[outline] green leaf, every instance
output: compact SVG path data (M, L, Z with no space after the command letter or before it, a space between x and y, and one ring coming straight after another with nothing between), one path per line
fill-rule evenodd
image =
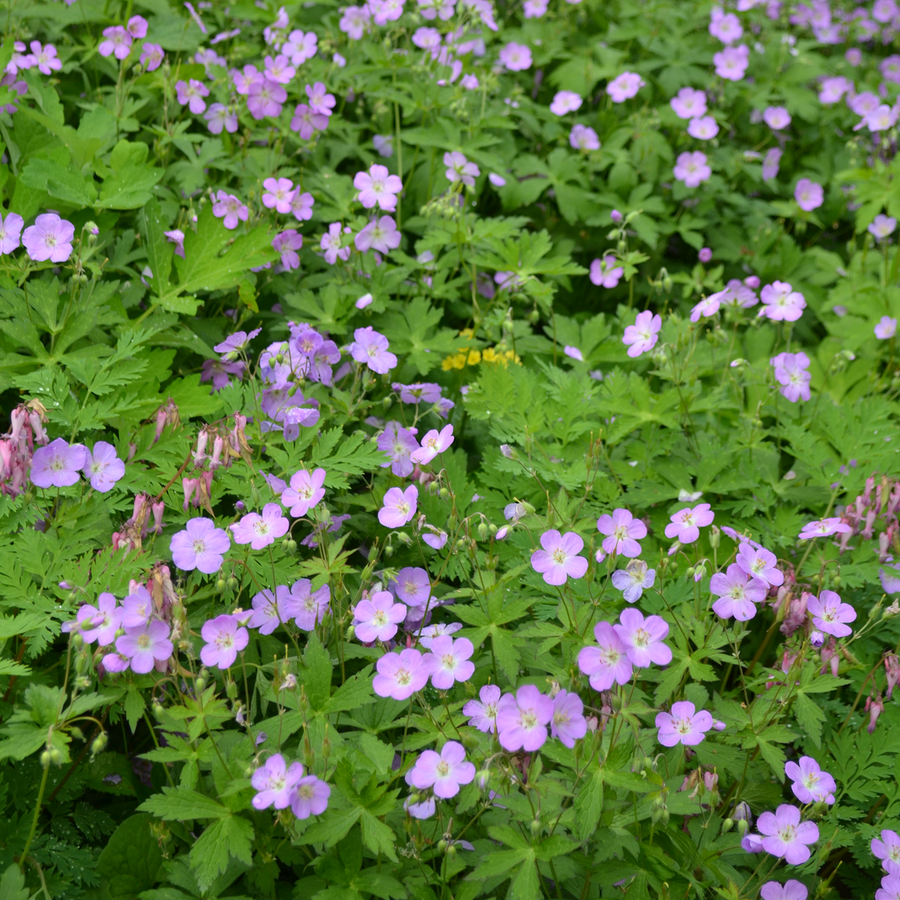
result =
M578 838L582 840L588 840L595 832L602 813L604 796L604 779L601 771L597 770L592 772L589 778L577 788L574 803L575 819Z
M821 707L808 697L803 690L798 690L795 699L795 711L799 725L803 728L816 747L821 748L821 738L823 726L826 718L825 714Z
M166 223L163 218L161 206L156 198L151 197L139 214L139 219L146 249L148 265L152 274L149 279L152 291L159 296L168 289L175 245L165 237Z
M332 672L331 659L315 632L310 632L307 647L304 653L304 660L307 670L305 687L311 708L316 711L324 709L330 695Z
M25 888L25 879L18 865L12 864L6 870L0 880L0 900L28 900L31 892Z
M367 810L363 810L360 818L361 832L363 844L376 854L383 854L396 863L398 859L394 848L396 838L391 828Z
M145 205L152 197L151 189L160 181L164 173L162 169L128 162L117 172L104 181L98 201L94 204L96 209L110 209L121 210L136 209Z
M92 205L97 195L93 182L87 180L77 172L50 160L33 157L28 160L21 173L20 180L25 186L45 191L50 195L78 207L88 207Z
M247 820L238 816L229 816L214 823L208 827L192 847L190 853L191 869L194 873L201 890L205 893L218 875L226 870L231 855L249 867L252 861L252 842L254 831L252 824Z
M231 811L216 801L195 791L184 788L162 787L162 795L157 794L144 801L137 809L167 821L177 821L197 819L225 819L231 816Z
M137 724L141 719L146 707L146 701L143 694L134 684L129 683L124 702L124 709L127 720L133 734L136 730Z
M144 814L139 814L130 817L121 824L109 839L97 861L97 872L113 900L130 900L137 894L154 886L162 859L162 854L157 840L150 831L151 816Z

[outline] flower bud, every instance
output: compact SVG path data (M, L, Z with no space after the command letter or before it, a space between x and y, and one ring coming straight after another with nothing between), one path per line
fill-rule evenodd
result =
M74 726L69 729L69 734L77 740L84 741L84 736L82 730L76 726Z
M202 676L198 676L195 680L194 685L195 691L199 694L205 689L206 685L206 678Z
M722 833L726 833L732 830L734 826L734 820L730 818L726 818L723 823L722 828Z
M238 587L238 581L232 574L226 581L226 585L229 590L232 591L236 590Z
M738 830L742 837L746 835L748 831L750 826L748 821L744 820L739 820L737 824Z
M102 731L95 739L91 747L91 754L92 758L105 750L108 744L108 737L106 732Z
M540 820L536 817L531 823L530 827L533 835L537 836L541 832L542 828Z
M217 593L223 593L226 588L226 580L220 577L215 584L215 589Z
M445 500L450 498L450 490L446 486L442 486L439 491L440 498Z
M489 531L487 524L485 522L481 522L478 526L477 531L479 540L483 541L487 538Z
M50 761L52 764L57 766L61 765L63 761L63 757L61 751L56 748L51 748L49 751Z
M717 525L713 524L710 529L709 536L710 545L714 549L719 548L721 541L721 531Z
M437 847L438 852L444 853L447 850L449 845L447 841L442 839L438 842Z
M40 763L43 768L49 768L51 761L51 755L49 750L44 750L40 756Z
M447 848L446 852L448 856L452 857L456 855L457 852L455 844L451 843Z
M355 626L350 625L346 632L346 640L351 641L355 638Z

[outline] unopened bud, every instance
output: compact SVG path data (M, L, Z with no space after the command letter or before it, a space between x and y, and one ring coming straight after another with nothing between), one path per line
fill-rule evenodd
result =
M710 546L715 549L718 548L721 542L721 532L718 526L712 524L709 535Z
M487 538L489 531L487 524L485 522L481 522L478 526L477 531L479 540L483 541Z
M43 768L49 768L51 761L51 755L49 750L44 750L40 756L40 763Z
M226 581L224 578L220 578L216 582L215 587L216 593L223 593L226 588Z
M445 500L450 498L450 490L446 486L440 487L439 494L440 498Z
M455 844L451 843L447 848L446 852L448 856L452 857L456 855L457 850Z
M232 574L226 581L226 585L229 590L233 591L237 589L238 585L238 580Z
M438 842L437 847L438 852L445 852L449 846L447 841L442 839Z
M539 819L535 818L531 823L530 827L532 832L536 836L541 832L542 828L541 823Z
M731 831L735 824L733 819L728 818L724 820L722 827L722 832L725 833Z

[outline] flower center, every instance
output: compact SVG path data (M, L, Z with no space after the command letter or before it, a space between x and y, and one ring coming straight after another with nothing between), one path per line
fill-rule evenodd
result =
M530 730L536 727L538 723L537 717L533 711L522 711L520 718L521 725L527 730Z
M456 665L456 661L453 655L448 653L443 655L441 659L443 667L450 670L454 669Z
M447 762L442 760L436 767L436 771L439 777L445 777L449 774L450 768Z
M195 554L200 554L205 552L205 541L201 539L198 539L193 542L193 549Z
M397 673L396 678L397 684L403 686L407 686L411 681L411 672L407 669L400 669Z
M561 549L557 549L552 554L554 561L558 564L564 564L567 557L565 552Z
M373 623L381 627L385 626L387 623L387 617L385 611L376 611L373 617Z
M647 646L650 640L650 635L642 628L638 628L634 634L633 639L634 647L643 648Z
M794 842L795 838L795 828L791 825L785 825L778 831L778 835L784 844L790 844Z
M140 649L145 649L149 648L150 644L150 639L148 634L143 634L138 637L137 643Z

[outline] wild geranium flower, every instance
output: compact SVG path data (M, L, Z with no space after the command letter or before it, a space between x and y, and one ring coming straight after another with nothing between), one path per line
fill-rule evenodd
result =
M607 255L600 259L594 259L591 264L589 274L590 281L594 284L606 288L612 288L616 286L624 273L623 267L617 265L618 259L613 255Z
M385 374L397 366L397 357L388 351L389 343L383 335L375 331L371 326L354 330L354 342L349 345L348 349L354 360L367 366L373 371L379 374Z
M485 733L497 733L497 719L498 707L501 696L501 689L495 685L485 685L479 691L479 700L469 700L463 708L463 714L469 717L469 725Z
M266 117L275 117L279 116L287 99L287 91L283 86L266 75L251 82L248 88L247 95L247 108L255 120L260 120Z
M290 57L293 66L299 66L316 55L318 43L317 35L312 31L304 33L300 30L293 30L289 35L287 40L281 47L281 52Z
M722 619L734 618L738 621L747 621L753 618L757 612L756 604L761 603L765 600L767 589L766 583L750 576L742 566L734 563L729 565L725 573L717 573L713 575L710 584L710 592L721 598L713 603L712 610Z
M412 452L410 456L411 461L418 465L427 465L433 461L435 457L444 452L454 443L453 426L449 423L440 432L433 430L426 433L421 442L421 448Z
M61 219L56 213L46 213L36 217L35 223L24 230L22 242L30 259L39 262L48 260L55 263L61 263L68 260L72 252L72 242L74 235L74 226L71 222Z
M835 801L834 792L836 788L835 780L829 773L822 771L818 763L812 757L802 756L798 762L790 761L785 764L785 773L793 781L791 788L796 797L803 803L824 802L832 805Z
M627 326L624 331L622 342L630 347L627 352L628 357L635 358L652 349L658 341L658 334L662 326L662 319L658 314L654 315L651 311L647 310L637 314L635 324Z
M183 259L185 258L184 247L184 241L185 237L184 232L179 229L173 229L173 230L163 232L168 241L175 244L175 254Z
M281 501L294 518L305 516L309 510L315 508L325 495L324 482L326 475L326 470L318 468L312 472L301 470L292 475L289 487L282 492Z
M665 534L667 538L675 538L682 544L694 543L699 537L699 529L712 524L715 514L711 511L710 504L704 503L691 508L683 508L671 516L671 523L665 527Z
M873 855L882 861L882 865L889 874L900 877L900 836L893 830L886 829L881 831L880 840L876 838L872 839L870 845Z
M766 154L763 160L762 171L762 176L764 183L773 180L778 176L780 166L780 162L783 152L780 148L771 148Z
M446 167L445 174L448 180L452 183L460 182L467 187L474 188L476 179L480 174L480 169L475 163L471 162L459 151L446 152L443 157L443 162Z
M794 354L784 352L772 358L770 362L774 369L775 377L780 385L779 391L789 402L808 401L811 396L810 389L811 375L807 369L810 364L809 356L802 352Z
M532 64L532 54L530 48L526 45L510 42L501 49L499 55L499 60L508 71L524 71L530 68Z
M235 615L219 615L213 619L206 621L201 630L201 636L206 643L201 650L200 657L203 664L208 667L217 667L223 670L229 668L236 660L238 652L244 650L249 642L249 634L246 627L240 626Z
M609 690L614 683L625 684L631 679L633 668L628 655L628 647L617 634L613 626L606 622L600 622L595 627L594 632L598 647L589 645L581 649L578 656L578 664L581 671L589 677L591 687L598 692Z
M638 541L646 537L647 533L646 525L640 520L635 518L631 512L622 508L616 508L611 516L607 514L601 515L597 521L597 528L600 533L607 536L602 543L603 550L609 555L618 554L632 558L639 556L641 552L641 547Z
M376 164L371 167L368 173L364 172L357 173L353 181L354 186L359 192L358 199L364 208L370 209L376 206L385 211L392 212L396 211L397 195L402 191L402 181L398 176L390 174L386 166Z
M472 677L476 666L469 660L475 650L472 644L467 638L454 639L448 635L441 635L431 640L429 653L425 655L424 662L431 676L432 685L439 690L449 690L455 682L466 682Z
M787 109L781 106L772 106L766 108L763 113L763 120L770 128L776 131L785 129L791 122L791 117Z
M290 201L290 211L298 221L306 221L312 218L315 201L310 193L304 192L298 187L291 196Z
M764 900L807 900L808 896L808 889L800 882L794 879L788 879L783 885L773 881L767 882L760 887L760 897ZM882 898L877 898L877 900L882 900Z
M710 140L715 137L719 132L719 127L715 120L712 116L704 116L691 119L688 125L687 130L688 134L693 137L700 140Z
M739 18L733 13L723 13L721 9L714 7L711 13L711 19L708 28L710 34L725 44L730 44L740 39L743 33Z
M286 214L291 211L291 199L294 189L294 184L290 179L269 177L263 181L263 188L262 201L264 206L269 209L275 209L277 213Z
M877 214L866 230L875 237L876 241L881 242L890 236L895 230L897 226L897 219L883 214Z
M281 266L286 271L292 271L298 269L300 265L300 260L297 252L303 245L303 236L294 229L288 229L281 232L273 238L272 246L280 255Z
M160 620L152 620L143 626L126 628L125 633L116 639L116 651L129 659L132 671L138 674L145 674L150 672L157 662L164 662L170 658L174 649L173 643L169 639L170 629L168 624Z
M815 843L819 837L818 827L812 821L801 822L801 810L787 804L781 804L774 813L766 811L760 815L757 824L758 831L764 836L762 842L763 850L776 857L782 858L790 865L799 865L806 862L810 857L811 853L807 845Z
M671 99L670 106L679 118L686 119L692 119L706 115L707 111L707 100L705 92L689 87L684 87L679 90L676 96Z
M439 754L432 750L426 750L421 753L414 766L410 778L412 785L420 790L433 789L435 796L442 799L452 798L458 794L461 785L469 784L474 780L476 772L475 765L466 760L464 746L456 741L448 741Z
M383 216L370 222L354 237L354 245L359 252L365 253L372 249L381 254L386 254L400 246L401 240L401 235L392 216Z
M117 60L123 60L127 58L131 50L133 38L123 26L112 26L103 30L103 38L98 47L98 53L105 58L114 55Z
M146 72L151 72L157 70L160 66L165 57L165 53L160 44L145 43L142 47L140 58L140 63Z
M394 391L399 393L401 402L408 404L417 404L421 402L428 403L437 403L441 398L442 391L441 386L435 383L418 383L407 385L394 382L391 387Z
M285 809L290 805L293 788L303 776L303 765L296 761L288 767L282 755L277 753L267 760L265 764L254 771L251 777L251 785L258 792L251 801L255 809L262 810L272 806L276 809Z
M207 122L207 126L211 134L218 135L224 131L234 134L238 129L239 122L237 113L235 109L220 103L213 103L203 114L204 118Z
M579 109L583 102L581 96L574 92L564 90L556 93L549 107L551 113L558 116L562 116Z
M736 559L736 564L748 575L758 579L771 587L782 586L784 579L783 573L777 568L777 558L770 551L758 546L753 546L747 542L741 542Z
M331 115L336 102L335 98L332 94L328 93L326 86L321 82L317 82L312 85L306 84L305 89L309 102L310 107L315 113L327 116Z
M877 339L886 340L892 338L896 334L898 321L895 317L883 316L874 328L874 333Z
M584 737L587 730L587 723L583 714L584 706L583 702L577 694L561 689L553 699L553 713L551 721L551 736L559 739L566 747L573 748L576 741Z
M281 537L287 532L290 523L287 518L283 516L281 506L276 503L268 503L264 506L262 514L250 513L243 516L239 521L229 526L234 536L235 544L249 544L253 550L260 550L274 543L275 539Z
M641 560L630 560L625 569L616 570L612 575L611 579L614 587L623 592L624 599L630 603L634 603L642 596L643 590L652 587L655 581L655 570L648 568L647 563Z
M597 132L591 127L579 124L577 124L572 127L569 138L569 144L573 149L585 152L599 150L601 145Z
M252 599L253 612L246 625L257 630L262 634L267 635L273 633L278 626L288 622L296 614L297 608L296 599L291 593L286 585L277 585L274 592L270 589L266 588L254 595Z
M351 232L349 228L342 228L341 223L332 223L329 227L328 232L322 236L320 243L320 249L324 251L324 260L330 265L334 265L338 259L345 261L349 258L351 251L350 246L343 246L343 239L342 235Z
M713 719L711 714L705 710L696 711L694 704L688 701L681 701L673 704L670 712L659 712L655 719L655 724L658 729L658 737L659 743L666 747L673 747L679 744L686 746L694 746L700 743L705 739L705 735L713 726Z
M241 202L239 198L220 189L214 197L213 214L218 218L222 218L225 229L232 230L237 228L240 221L247 221L249 213L247 206Z
M805 211L811 211L823 205L824 199L824 194L822 185L805 178L799 180L796 186L794 194L795 199L801 209Z
M311 591L311 582L307 579L300 579L291 586L292 608L295 613L294 623L301 629L308 632L314 631L316 625L321 623L329 610L330 598L330 587L326 584L314 592Z
M153 601L151 595L145 586L137 585L123 600L121 612L121 624L126 627L140 627L147 623L153 611Z
M639 610L628 607L621 612L618 624L612 626L625 647L628 658L633 665L639 668L649 667L653 663L666 666L672 659L672 650L662 642L669 635L669 626L660 616L652 615L645 618Z
M314 112L307 104L300 104L296 106L290 127L303 140L310 140L318 132L326 129L329 122L329 116Z
M644 86L645 82L638 74L626 71L621 74L607 84L606 92L614 103L621 103L635 96L638 92L640 88Z
M87 454L86 448L80 444L69 445L63 438L57 438L46 446L36 449L32 458L30 476L32 483L39 488L63 487L76 484L84 467Z
M390 488L385 494L382 507L378 513L379 522L386 527L393 528L398 528L402 527L412 520L416 513L418 497L418 490L415 485L411 485L404 490L397 487Z
M0 214L0 255L10 254L20 246L20 237L24 222L21 216L15 213L7 213L5 218Z
M173 536L170 543L170 551L176 566L185 571L196 569L205 574L213 574L221 568L223 561L223 555L230 547L230 541L226 532L222 529L216 528L212 520L201 517L188 520L184 529Z
M115 448L110 444L104 441L98 441L90 452L85 447L84 456L85 460L83 470L85 477L89 479L93 489L102 493L109 492L124 475L125 471L125 463L117 457Z
M760 292L760 298L764 306L759 312L759 316L765 316L774 321L796 321L802 316L802 310L807 306L802 294L794 290L789 283L776 281L769 285L765 285Z
M551 698L543 694L534 685L524 685L517 690L515 697L506 694L500 701L497 718L498 738L502 747L509 752L515 752L523 749L528 752L536 751L547 741L548 728L553 716L553 702Z
M842 522L840 517L833 517L809 523L803 527L799 536L801 540L813 539L819 537L832 535L836 533L847 533L852 530L850 526Z
M182 106L187 105L192 113L198 115L204 112L206 108L206 103L203 98L209 96L209 91L202 81L191 79L187 83L183 80L177 81L175 86L177 101Z
M85 604L80 607L74 623L70 622L64 624L62 629L64 633L74 630L80 633L85 643L89 645L96 641L100 647L108 646L113 643L122 620L122 610L118 607L115 596L107 591L99 595L97 605Z
M427 649L431 649L434 640L443 636L451 636L463 628L462 623L437 623L424 627L419 634L419 644Z
M852 629L847 623L855 621L857 614L854 608L849 604L842 602L841 598L836 592L828 590L822 590L818 598L814 595L809 595L807 602L807 609L812 615L814 624L821 632L838 637L846 637L852 633Z
M393 473L400 477L405 477L412 473L414 465L411 459L411 453L420 447L415 436L415 431L404 428L395 421L388 421L384 430L377 440L378 449L388 454L392 459L388 462L381 463L382 468L390 466Z
M411 606L422 608L429 602L431 590L431 584L429 576L425 569L417 567L404 567L399 570L395 579L390 582L389 586L401 601Z
M376 641L387 642L397 633L399 624L405 620L408 610L404 604L395 602L394 596L388 591L377 591L368 599L364 599L357 603L354 612L354 623L356 636L364 643L371 643Z
M684 183L687 188L696 188L711 177L711 171L706 154L700 151L680 153L677 158L673 173L675 179Z
M321 815L327 808L331 790L329 785L317 777L311 775L300 779L297 783L292 794L291 809L295 817L301 820L306 819L313 815Z
M738 81L742 80L749 64L749 50L746 45L741 44L735 47L727 47L712 56L716 74L725 80Z
M542 549L534 551L531 557L531 564L534 570L543 576L545 583L552 585L563 585L569 577L578 579L584 576L587 570L588 563L585 558L578 556L584 545L583 539L574 532L568 532L563 536L555 529L542 533L540 540Z
M373 679L373 690L379 697L390 697L396 700L406 700L414 693L424 688L430 675L420 652L414 649L404 649L399 654L387 653L376 662L377 673Z

